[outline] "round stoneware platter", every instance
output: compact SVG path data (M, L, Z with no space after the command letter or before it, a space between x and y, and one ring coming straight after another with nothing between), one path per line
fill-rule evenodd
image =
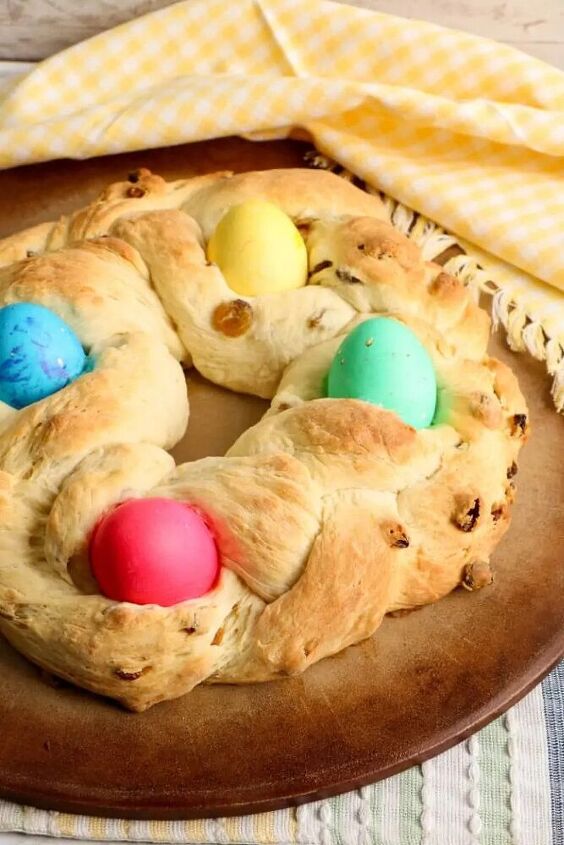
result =
M323 797L383 778L442 751L481 727L524 695L564 654L564 506L564 420L553 411L544 367L527 356L509 353L501 337L492 337L491 351L514 368L531 409L532 436L520 459L517 497L511 529L494 554L495 585L474 595L459 589L438 603L399 618L387 618L373 638L311 668L302 676L261 685L200 687L184 697L136 716L105 700L47 678L0 639L0 797L47 808L123 817L182 818L254 812ZM121 179L133 168L147 166L167 179L224 169L243 170L301 166L305 145L294 141L254 144L238 139L224 140L78 162L61 161L0 172L0 237L81 206L110 181ZM173 453L178 462L223 453L239 433L259 419L268 403L220 389L189 373L191 417L186 437Z

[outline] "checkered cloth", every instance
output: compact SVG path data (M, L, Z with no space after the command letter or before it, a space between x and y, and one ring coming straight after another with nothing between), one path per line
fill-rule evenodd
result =
M0 166L8 166L62 156L83 157L233 134L281 136L294 127L305 127L322 150L395 197L515 265L564 290L564 193L562 157L564 150L564 73L508 47L434 25L316 0L199 0L179 3L113 29L48 59L5 94L0 106Z

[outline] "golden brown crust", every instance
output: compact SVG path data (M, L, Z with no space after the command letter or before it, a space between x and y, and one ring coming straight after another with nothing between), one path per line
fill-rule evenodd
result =
M382 202L328 173L300 170L202 176L170 183L143 169L108 187L93 204L53 224L43 224L0 243L0 304L30 300L47 305L70 324L96 362L95 368L65 389L21 411L0 407L0 630L28 657L51 672L138 710L184 693L200 682L244 683L303 671L310 664L374 633L384 615L436 600L459 584L472 591L490 583L489 556L509 524L517 456L529 433L526 405L511 370L486 355L489 321L460 282L437 265L424 261L417 247L388 224ZM100 595L87 563L88 539L97 520L108 508L130 497L152 495L189 501L205 513L216 539L222 567L220 581L208 595L168 608L114 603ZM344 334L375 313L385 313L408 324L430 353L438 379L439 401L435 424L417 432L392 413L362 401L324 399L323 379ZM206 261L205 242L229 206L256 195L279 204L300 226L308 247L311 274L307 287L277 295L238 298L228 287L218 268ZM223 458L210 458L175 467L166 451L185 431L188 409L181 365L191 358L202 374L224 386L273 398L270 410L256 426L244 433Z
M384 312L396 314L403 318L423 317L426 323L435 328L454 351L470 358L481 358L487 345L490 324L488 316L475 305L464 285L437 265L424 261L416 245L386 222L367 217L333 220L321 219L312 226L308 239L312 283L332 287L360 313Z
M313 545L304 574L279 600L267 606L259 618L256 627L253 652L247 655L241 670L249 679L256 675L296 674L303 671L311 664L371 635L379 625L390 603L395 578L394 565L397 554L388 544L379 530L382 510L386 509L386 499L377 494L362 491L332 497L325 505L321 529Z
M178 360L186 360L187 354L159 300L151 284L147 268L138 253L129 244L115 238L101 238L72 244L65 249L21 261L0 269L0 297L2 304L25 301L32 301L50 308L60 315L76 332L85 346L89 347L116 334L140 331L147 332L164 343Z

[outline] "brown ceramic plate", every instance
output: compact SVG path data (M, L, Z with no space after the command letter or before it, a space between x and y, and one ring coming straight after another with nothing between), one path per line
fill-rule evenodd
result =
M0 643L0 795L13 800L68 811L146 818L182 818L254 812L326 796L383 778L452 746L509 707L542 678L564 652L564 569L561 558L564 545L564 421L554 413L543 368L529 357L512 355L494 338L491 350L514 368L530 405L533 434L520 463L518 500L511 530L495 554L496 585L475 595L458 590L439 603L402 618L387 618L376 637L312 668L302 677L262 685L200 687L180 700L158 706L143 715L129 714L110 702L68 686L50 687L35 669L4 643ZM0 236L75 207L91 198L107 181L122 177L132 167L146 165L168 177L226 168L239 170L300 165L303 147L296 143L253 144L231 139L84 162L59 162L0 173ZM191 419L186 441L174 451L178 460L222 453L238 434L261 416L266 403L211 386L194 374L190 378Z

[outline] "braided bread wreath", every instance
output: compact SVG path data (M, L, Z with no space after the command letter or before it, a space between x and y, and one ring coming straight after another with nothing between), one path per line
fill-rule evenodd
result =
M472 590L491 582L488 557L509 525L516 457L527 435L526 405L511 370L486 354L490 320L459 281L422 257L416 246L388 224L382 201L330 173L297 169L240 174L220 173L168 183L144 169L107 188L93 204L54 224L42 224L0 242L0 305L27 301L47 306L70 325L95 361L94 369L52 395L18 411L4 404L0 411L0 630L19 651L48 671L137 711L184 694L200 683L247 683L302 672L311 664L373 634L386 613L434 602L461 583ZM207 516L222 564L216 586L200 598L165 607L112 601L102 596L88 570L88 539L100 516L124 499L163 496L194 505ZM373 314L389 315L406 324L426 347L436 370L442 421L416 431L392 412L356 399L323 399L323 378L344 335ZM298 224L306 242L310 272L305 288L255 297L234 296L218 267L206 261L204 245L227 209L251 196L274 202ZM186 432L188 407L183 367L191 363L213 383L273 400L265 417L236 441L225 457L211 457L177 466L167 452Z

